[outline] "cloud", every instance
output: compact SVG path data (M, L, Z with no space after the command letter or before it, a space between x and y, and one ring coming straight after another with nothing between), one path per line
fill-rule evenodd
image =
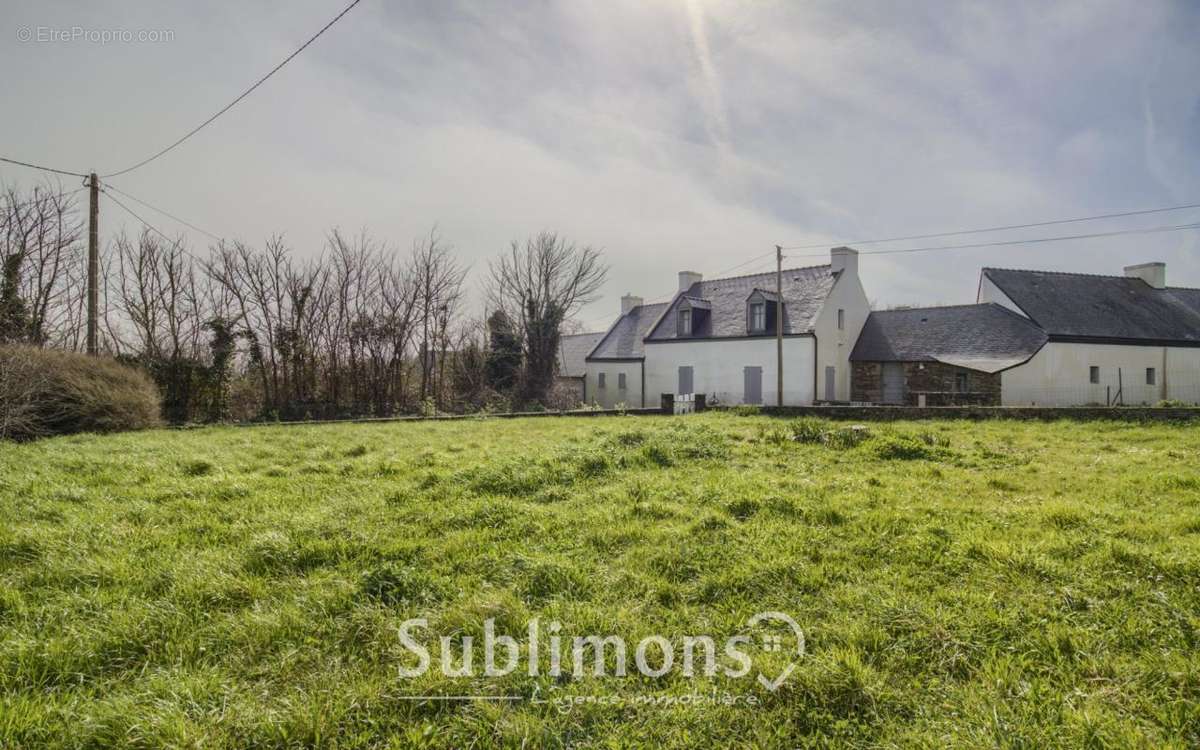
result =
M588 320L610 315L624 291L651 297L674 288L674 272L687 266L711 274L783 244L807 244L1040 220L1183 202L1199 197L1200 51L1188 32L1200 21L1200 8L1168 2L1090 4L1029 2L940 6L862 6L842 2L770 3L736 0L486 3L366 2L255 94L171 155L118 181L118 186L218 234L256 240L282 230L301 254L318 254L329 227L367 228L400 249L435 223L478 273L509 241L548 228L604 249L612 270L605 298L583 313ZM21 74L0 79L0 96L20 115L0 120L0 140L14 153L83 168L124 166L174 139L230 99L330 17L327 2L302 0L241 7L236 16L206 7L142 2L13 8L11 24L103 24L116 12L123 27L175 28L177 40L169 46L30 46L0 40L0 64ZM1136 260L1169 259L1172 282L1200 285L1195 237L1156 235L1095 242L863 259L867 293L882 304L971 301L981 264L1114 272ZM100 219L105 234L134 222L108 206ZM29 180L30 175L3 168L0 178Z

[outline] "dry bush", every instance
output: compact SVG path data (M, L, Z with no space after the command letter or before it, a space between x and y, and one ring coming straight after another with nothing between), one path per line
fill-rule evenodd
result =
M149 428L160 424L160 400L158 392L150 378L142 372L108 357L90 357L76 353L40 349L27 346L2 346L0 350L0 437L18 440L80 432L108 432Z

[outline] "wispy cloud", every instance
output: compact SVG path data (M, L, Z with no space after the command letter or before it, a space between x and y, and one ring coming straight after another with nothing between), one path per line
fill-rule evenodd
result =
M689 21L691 45L700 81L703 104L707 119L707 127L712 140L725 157L731 156L731 134L720 83L709 42L706 13L702 5L702 0L685 0Z

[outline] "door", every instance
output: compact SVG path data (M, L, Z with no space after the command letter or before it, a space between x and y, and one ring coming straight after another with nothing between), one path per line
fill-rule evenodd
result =
M828 365L825 369L825 401L832 401L836 400L836 374L835 367Z
M694 392L693 387L693 368L690 366L680 366L678 369L678 394L690 394Z
M881 399L884 404L896 404L903 405L906 401L906 385L903 365L899 363L883 363L882 367L881 390Z
M744 394L743 403L748 404L762 404L762 366L748 366L744 368Z

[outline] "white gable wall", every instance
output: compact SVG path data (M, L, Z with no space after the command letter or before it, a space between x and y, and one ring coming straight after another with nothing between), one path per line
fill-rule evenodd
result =
M838 277L814 323L814 329L817 339L817 399L825 400L826 367L834 366L836 394L832 400L850 401L851 385L851 371L849 357L870 312L869 303L858 276L854 273L844 272ZM844 328L838 329L838 309L844 310Z
M777 345L775 336L757 336L748 338L645 342L645 355L647 404L657 404L662 393L676 393L678 389L678 369L682 366L693 367L693 392L703 394L723 405L743 403L745 380L744 368L748 366L762 367L762 389L763 405L772 406L777 404ZM784 405L804 405L813 403L814 352L812 336L790 336L784 338Z
M587 361L586 366L585 386L586 404L596 404L608 410L622 405L627 408L653 407L657 405L657 400L647 400L643 405L642 394L642 361ZM605 388L599 388L599 373L605 374ZM619 387L621 374L625 374L626 386L625 390Z

